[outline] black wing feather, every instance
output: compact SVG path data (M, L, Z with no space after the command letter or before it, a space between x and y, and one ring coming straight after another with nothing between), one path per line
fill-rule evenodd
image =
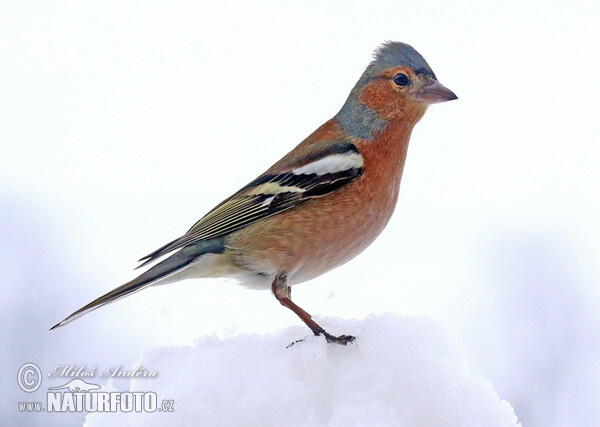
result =
M138 268L147 264L170 252L201 241L225 235L263 219L290 209L308 200L328 194L351 182L362 174L362 167L350 167L346 169L332 173L318 174L296 174L291 171L278 174L263 175L250 183L237 193L217 206L201 219L184 235L163 246L140 260L144 261ZM343 142L333 146L327 155L350 152L359 154L357 148L349 143ZM265 192L260 192L260 186L269 186ZM322 154L321 158L327 157ZM257 191L256 195L253 190Z

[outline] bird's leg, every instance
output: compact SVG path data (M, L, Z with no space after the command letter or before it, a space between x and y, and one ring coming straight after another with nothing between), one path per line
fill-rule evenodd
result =
M297 305L291 300L291 288L287 283L287 274L283 272L277 274L272 284L272 291L277 300L284 306L288 308L298 315L303 322L309 327L316 336L323 335L327 342L340 344L344 345L355 340L355 337L348 335L334 336L328 333L312 319L311 315L309 314Z

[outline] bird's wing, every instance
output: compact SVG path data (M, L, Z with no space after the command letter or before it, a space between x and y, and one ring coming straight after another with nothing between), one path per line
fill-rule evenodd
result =
M217 206L195 224L186 234L167 244L141 259L142 263L138 268L143 266L170 252L201 241L225 235L260 220L290 209L306 201L332 192L357 178L362 174L363 158L354 144L348 142L326 143L321 149L311 151L310 155L295 158L289 166L278 172L266 173L259 177Z

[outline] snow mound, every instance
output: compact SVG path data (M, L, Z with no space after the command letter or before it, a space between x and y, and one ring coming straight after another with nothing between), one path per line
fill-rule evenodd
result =
M278 425L295 426L318 425L343 426L353 425L384 426L518 426L517 418L510 404L500 399L489 382L470 372L462 353L440 325L424 317L403 317L387 314L362 320L320 319L319 323L332 333L348 333L357 336L356 342L346 347L328 344L322 338L307 335L307 329L295 325L273 335L241 335L224 339L211 336L198 339L193 346L160 348L145 354L141 362L142 367L158 372L157 378L132 379L129 391L157 392L159 406L162 399L173 399L175 412L159 412L138 414L118 413L92 413L86 419L85 426L126 425L131 426L168 425L253 426ZM288 344L300 338L305 340L287 348Z

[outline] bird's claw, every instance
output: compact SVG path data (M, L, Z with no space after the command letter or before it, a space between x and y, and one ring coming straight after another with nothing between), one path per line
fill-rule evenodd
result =
M342 345L348 345L346 344L351 343L356 339L355 337L350 335L346 335L334 336L326 332L322 332L325 337L325 338L328 343L334 343Z
M356 338L350 335L346 335L334 336L324 331L320 331L320 333L315 335L323 335L328 343L333 343L342 345L346 345L353 342ZM296 344L305 341L304 339L300 339L293 342L286 346L286 348L290 348Z
M287 344L286 348L290 348L296 344L302 342L304 342L304 339L301 339L294 341L288 345Z

